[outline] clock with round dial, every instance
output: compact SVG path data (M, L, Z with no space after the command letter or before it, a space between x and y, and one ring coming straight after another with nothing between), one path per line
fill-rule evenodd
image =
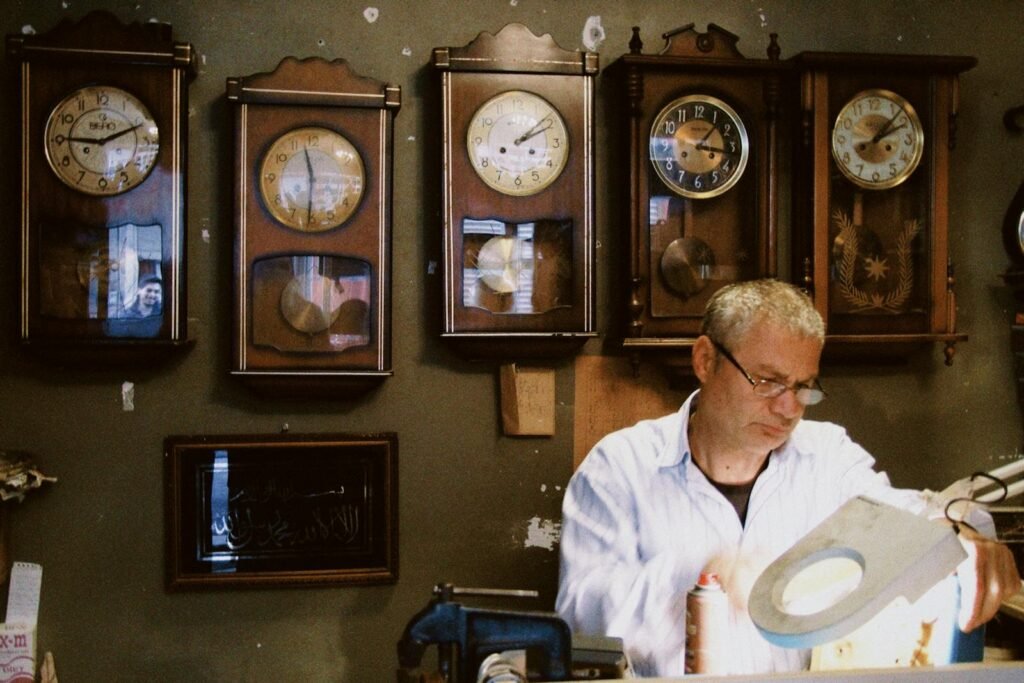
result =
M922 124L913 106L899 94L886 89L868 89L855 94L840 110L832 130L831 152L838 168L846 178L859 187L870 189L889 189L905 181L915 170L921 161L925 140Z
M569 137L565 122L556 108L542 97L529 91L510 90L492 97L479 107L470 120L467 132L467 149L472 167L477 174L488 186L506 195L525 196L540 192L556 180L566 166L569 152Z
M658 176L675 193L688 198L708 198L720 195L735 186L746 168L750 146L747 128L739 114L726 102L716 97L700 94L690 94L673 100L663 107L655 118L650 130L649 141L650 160Z
M304 126L288 131L274 140L265 154L260 169L260 191L265 206L272 216L284 226L304 232L319 232L333 229L345 223L356 210L364 191L365 171L361 155L349 139L334 130L320 126Z
M121 194L139 185L149 174L155 165L160 146L160 133L153 116L143 102L133 94L121 88L101 85L90 85L75 90L62 99L53 109L47 118L45 130L45 153L49 165L58 178L69 187L89 195L102 196Z

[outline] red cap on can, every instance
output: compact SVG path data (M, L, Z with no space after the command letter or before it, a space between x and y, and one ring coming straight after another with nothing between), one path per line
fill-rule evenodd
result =
M697 586L716 586L720 584L717 573L713 572L701 572L698 579Z

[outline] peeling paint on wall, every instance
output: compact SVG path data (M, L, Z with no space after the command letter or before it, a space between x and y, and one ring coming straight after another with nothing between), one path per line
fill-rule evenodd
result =
M368 7L364 9L363 15L368 23L373 23L377 20L379 16L379 12L378 8L374 7Z
M596 52L604 41L606 36L605 31L601 23L601 16L589 16L585 24L582 34L582 40L583 44L589 51Z
M552 551L560 538L561 523L553 520L542 520L540 517L536 516L528 520L527 535L523 548L537 547Z
M134 410L134 383L126 381L121 384L121 390L122 410L126 412L130 412Z

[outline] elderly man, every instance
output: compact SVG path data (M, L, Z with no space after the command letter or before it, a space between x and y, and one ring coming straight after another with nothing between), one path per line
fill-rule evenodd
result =
M694 372L701 385L675 414L642 422L604 437L591 451L569 483L563 505L560 584L556 608L576 632L622 636L638 675L671 676L684 674L685 596L703 570L718 572L730 599L729 673L760 673L808 668L810 652L776 647L760 637L745 607L753 583L764 568L850 498L861 494L918 513L926 504L919 492L892 488L885 474L874 470L874 459L836 424L801 419L805 409L826 396L817 380L825 326L808 298L797 288L771 279L727 285L711 298L692 354ZM964 526L960 532L976 571L960 572L977 580L963 594L976 596L962 611L961 624L968 631L992 618L1005 598L1020 589L1020 580L1010 550Z

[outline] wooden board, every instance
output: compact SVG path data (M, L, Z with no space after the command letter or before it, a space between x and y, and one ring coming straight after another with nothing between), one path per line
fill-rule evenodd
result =
M575 391L573 470L579 465L596 442L606 434L631 425L642 419L657 417L676 411L693 387L670 387L667 377L655 366L644 363L639 366L636 375L628 357L614 356L580 355L575 358Z

